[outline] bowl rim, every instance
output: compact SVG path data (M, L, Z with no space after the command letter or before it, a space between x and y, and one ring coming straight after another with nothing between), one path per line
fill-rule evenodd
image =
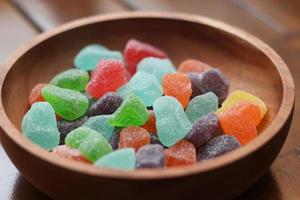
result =
M198 173L203 173L223 167L239 160L249 155L261 147L269 141L276 135L286 122L293 109L295 96L295 88L293 80L288 68L278 54L266 44L254 36L240 29L214 19L198 15L180 13L144 11L126 12L92 16L69 22L37 36L27 43L20 47L11 54L0 69L0 120L0 126L3 133L16 143L19 147L38 158L52 165L86 175L119 179L158 179L173 178L191 175ZM199 164L181 167L172 168L167 170L163 169L144 169L131 171L113 170L88 166L85 164L53 156L45 150L27 140L9 119L5 112L3 104L3 87L6 76L11 68L17 61L21 57L29 50L40 43L63 32L79 27L107 21L127 19L138 19L144 19L164 19L191 22L205 25L234 36L252 46L257 50L264 54L273 64L276 68L280 76L283 87L283 95L280 107L276 115L270 125L250 143L236 150L212 160Z

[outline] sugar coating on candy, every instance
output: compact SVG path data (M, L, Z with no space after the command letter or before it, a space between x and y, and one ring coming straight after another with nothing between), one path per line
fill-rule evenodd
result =
M74 60L74 64L76 68L82 69L88 71L93 70L95 69L97 64L102 60L107 59L114 59L118 60L123 61L123 57L121 53L117 51L112 51L101 45L96 44L92 44L85 47L79 51Z
M113 92L115 91L120 87L127 82L126 71L124 64L117 60L102 60L97 66L91 77L91 79L86 88L87 91L91 97L98 98L102 97L105 93L109 92Z
M165 163L165 159L164 150L163 146L158 144L150 144L148 145L143 146L137 151L136 156L136 167L139 168L160 168L164 167Z
M257 105L251 103L245 102L241 102L237 104L236 104L226 111L221 113L219 116L220 123L224 132L226 134L235 136L242 145L249 143L252 140L257 136L257 132L256 127L258 124L261 118L261 111Z
M162 84L163 86L163 91L166 96L172 96L176 98L182 105L183 109L184 108L188 105L190 97L192 93L191 83L187 75L183 73L176 72L176 73L169 74L165 74L163 78Z
M74 149L69 147L65 145L61 145L56 147L52 150L51 154L56 155L60 157L75 161L77 161L85 163L90 163L90 161L85 158L80 152L78 149Z
M167 167L183 166L188 165L195 164L196 162L196 150L193 144L185 140L181 140L170 148L164 150L165 152L165 162Z
M119 127L134 126L140 126L144 124L148 119L148 113L146 108L142 101L136 96L133 94L128 94L125 98L121 105L113 114L109 122L110 125Z
M66 136L65 140L65 144L70 147L73 148L77 149L88 136L95 134L97 134L95 135L101 134L96 131L87 127L80 127L73 130Z
M202 94L204 94L204 92L201 85L201 75L197 73L193 73L195 72L191 73L187 73L187 75L191 83L192 92L191 97L192 98L193 98Z
M29 97L29 105L31 105L36 102L40 102L44 101L44 99L41 95L42 88L46 85L48 84L45 83L40 83L38 84L32 89L30 94Z
M78 91L84 91L86 86L89 81L89 74L85 70L77 69L70 69L57 74L50 82L50 83L59 87L64 88L70 89Z
M211 66L206 63L203 62L195 59L186 59L188 60L184 60L179 66L179 67L178 71L184 73L194 72L197 73L201 73L211 68Z
M133 93L129 84L127 84L129 83L125 84L122 86L118 88L117 93L118 94L122 97L123 97L123 98L127 96L128 94Z
M65 120L61 119L62 120L57 121L57 126L60 133L60 144L64 144L65 143L65 139L68 134L73 130L83 125L88 119L87 115L82 117L76 120L70 121Z
M148 118L147 122L143 125L141 127L145 129L150 133L156 134L157 133L156 126L156 121L155 114L153 110L148 110Z
M199 150L198 148L197 160L200 161L204 161L215 158L219 156L227 153L241 146L240 145L240 144L236 138L232 136L228 135L220 135L218 136L217 136L208 141L207 144L203 145Z
M148 57L166 58L167 57L166 53L159 49L149 44L139 41L135 39L130 39L127 43L124 50L124 58L127 65L130 73L133 74L137 71L136 70L138 64L143 58Z
M118 148L119 144L119 137L121 130L122 129L115 129L115 130L112 135L109 139L108 142L111 146L113 150L119 149Z
M21 128L22 132L26 138L30 140L34 143L42 147L47 150L50 150L59 144L60 136L57 126L56 122L55 113L52 107L49 103L45 102L37 102L32 105L30 109L25 115L22 121Z
M169 147L173 145L180 140L184 138L192 126L190 122L186 116L182 107L180 103L174 97L168 96L164 96L157 99L154 103L153 107L156 118L156 125L158 137L163 145Z
M95 162L95 164L97 167L101 167L113 169L126 170L133 170L135 167L136 159L135 152L133 148L124 148L112 152L108 154L107 154Z
M104 115L108 115L113 113L119 108L123 101L122 97L118 94L114 92L109 92L105 94L104 95L89 107L88 114L89 116Z
M189 103L185 111L186 114L188 119L193 123L199 118L206 115L211 112L215 112L218 108L218 98L213 92L210 92L194 97Z
M221 132L221 129L219 121L217 116L213 113L210 113L200 118L193 124L192 128L189 132L186 137L187 140L193 144L194 144L195 148L199 148L200 146L204 144L209 140L216 135Z
M137 150L141 147L145 145L150 144L150 134L144 129L140 127L128 126L130 127L123 128L121 132L120 131L119 142L119 148L133 147L136 151Z
M173 64L169 59L165 58L146 57L138 64L137 69L138 71L142 71L150 74L155 76L159 82L161 84L164 74L172 73L176 72L176 70Z
M87 109L88 109L89 103L87 98L81 93L80 92L68 89L61 88L51 85L46 85L42 90L42 95L45 100L51 104L51 105L54 109L56 113L64 119L69 120L73 120L77 119L85 114Z
M83 125L84 126L88 127L94 130L95 130L103 135L107 140L112 136L114 129L114 127L110 125L109 126L108 120L110 119L111 115L97 115L99 116L94 116L89 118Z
M223 112L224 112L231 108L231 107L239 102L245 101L246 102L252 103L258 106L259 106L261 113L261 119L264 117L267 111L267 108L264 102L258 97L245 91L240 90L236 90L228 96L224 102L222 104L221 108L218 109L216 113L219 115Z

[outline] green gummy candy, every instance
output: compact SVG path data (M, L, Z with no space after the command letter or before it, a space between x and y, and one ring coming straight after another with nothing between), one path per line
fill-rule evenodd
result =
M120 107L113 113L111 118L109 120L109 124L113 126L121 127L132 126L139 126L144 124L148 119L148 114L147 109L141 100L135 95L131 93L125 97L125 98Z
M97 131L98 132L102 134L107 140L112 136L114 129L114 127L108 124L108 120L110 119L111 115L100 115L92 117L91 117L85 122L83 126L85 126Z
M164 74L171 73L175 72L176 70L173 64L170 60L165 58L161 59L162 58L146 57L148 58L144 58L138 65L136 70L141 71L154 75L161 84Z
M135 167L136 159L135 152L133 148L124 148L112 152L104 156L103 157L96 161L95 165L98 167L102 167L114 169L129 170L133 170Z
M96 131L87 127L80 127L73 130L66 136L65 140L65 144L69 147L78 149L80 145L84 140L85 139L91 135L96 134L94 135L99 135L101 134Z
M21 129L23 134L30 140L34 143L48 150L50 150L58 145L60 140L60 134L57 125L55 113L52 107L49 103L45 102L39 102L33 104L30 109L25 115L22 122Z
M213 92L210 92L194 97L189 103L185 111L187 118L191 121L189 122L193 123L198 119L201 117L206 115L211 112L215 112L218 108L218 98Z
M88 84L89 80L89 75L87 71L79 69L70 69L60 73L53 78L50 83L59 87L64 88L70 89L78 91L84 91L87 84Z
M155 113L156 119L156 125L158 137L161 143L165 146L169 147L173 145L180 140L184 138L192 126L190 122L186 116L181 104L180 104L176 98L169 96L164 96L157 99L154 103L153 108Z
M78 54L76 56L74 60L74 64L77 68L89 71L95 69L97 64L102 60L105 59L115 59L119 60L123 62L123 58L122 54L118 51L112 51L108 49L101 45L93 44L94 45L89 45L80 50Z
M80 92L68 89L61 88L51 85L46 85L42 90L42 95L45 100L46 101L50 103L54 109L56 113L64 119L69 120L74 120L84 115L89 106L89 102L86 96L81 93Z

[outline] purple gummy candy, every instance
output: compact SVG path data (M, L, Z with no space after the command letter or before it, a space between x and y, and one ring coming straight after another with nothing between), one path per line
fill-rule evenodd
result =
M84 116L76 120L70 121L65 120L61 120L57 121L57 126L60 133L60 143L62 146L65 142L65 137L73 130L81 126L88 120L88 116Z
M188 73L187 75L191 83L191 84L192 91L191 98L195 98L193 97L203 94L203 90L201 85L200 82L200 75L197 73Z
M211 159L229 152L239 147L240 147L240 143L238 141L234 136L226 135L219 135L221 136L217 136L208 141L206 145L202 146L198 151L197 158L198 161L205 161Z
M109 138L108 142L111 146L113 150L117 150L119 145L119 135L122 129L116 129L113 133L111 137Z
M150 144L143 146L137 151L136 156L136 167L139 168L159 168L164 167L165 163L164 150L163 146L158 144Z
M208 114L204 116L199 118L193 125L191 130L188 133L186 137L187 140L193 144L194 144L195 148L197 149L202 145L206 143L206 142L217 134L221 132L221 127L217 116L213 113L208 113Z

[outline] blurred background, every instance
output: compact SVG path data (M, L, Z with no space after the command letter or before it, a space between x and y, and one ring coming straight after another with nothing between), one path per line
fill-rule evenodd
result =
M210 17L221 20L225 22L243 29L258 37L275 49L288 65L295 81L296 87L296 95L299 95L300 75L300 0L183 0L71 0L0 0L0 66L8 55L16 48L40 33L51 29L63 23L76 19L92 15L110 13L117 13L125 11L136 11L147 10L191 13ZM294 123L300 119L299 107L296 103L294 121L289 135L284 147L268 173L255 185L250 189L237 199L288 199L295 200L300 198L300 124ZM0 144L0 199L48 199L45 195L39 192L22 177L8 159Z

